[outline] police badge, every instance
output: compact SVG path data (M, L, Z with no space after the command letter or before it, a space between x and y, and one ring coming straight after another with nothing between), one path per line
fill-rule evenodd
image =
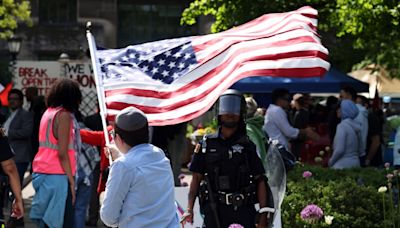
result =
M242 151L244 148L244 147L238 144L235 145L231 147L234 154L235 153L242 153Z

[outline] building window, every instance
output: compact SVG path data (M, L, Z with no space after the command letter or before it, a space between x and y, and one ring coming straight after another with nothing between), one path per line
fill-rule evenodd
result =
M197 33L196 27L185 27L180 25L180 20L182 12L189 4L187 1L177 1L174 4L172 0L167 2L161 1L152 1L148 3L145 1L137 1L133 4L132 1L126 1L122 0L118 2L118 13L119 17L118 28L118 46L125 46L133 44L137 44L146 42L178 37L189 36Z
M39 20L40 24L51 25L60 25L76 24L77 20L77 0L39 0Z

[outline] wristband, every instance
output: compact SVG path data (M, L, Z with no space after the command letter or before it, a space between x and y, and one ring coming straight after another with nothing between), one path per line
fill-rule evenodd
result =
M266 207L262 207L264 208L260 208L258 212L258 213L262 214L263 213L269 212L267 213L275 213L276 210L274 208Z

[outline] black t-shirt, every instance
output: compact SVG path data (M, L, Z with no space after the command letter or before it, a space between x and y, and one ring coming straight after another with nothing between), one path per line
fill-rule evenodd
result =
M11 158L14 156L14 153L13 153L9 144L6 137L0 135L0 162L2 162ZM0 174L4 174L3 170L0 165Z
M303 129L307 127L309 122L309 111L303 108L301 108L301 109L295 112L293 120L293 127L301 129Z
M378 135L380 138L382 144L382 125L379 120L379 118L375 113L371 112L370 112L368 116L368 127L367 146L367 150L368 152L371 144L371 139L372 137ZM375 155L372 159L370 165L375 166L381 166L383 163L381 147L379 146Z
M215 173L209 173L210 167L218 166L218 176L227 176L229 180L230 185L229 189L233 190L244 186L241 184L237 185L242 182L239 177L239 174L241 167L247 167L250 175L257 176L265 173L264 167L261 160L258 156L256 150L256 146L245 136L239 134L228 140L225 140L218 136L218 132L217 135L212 136L206 140L206 146L198 145L197 151L194 155L190 167L190 171L202 174L208 173L213 188L215 187ZM203 151L206 147L208 151ZM247 162L247 166L243 164ZM243 140L244 137L248 140Z

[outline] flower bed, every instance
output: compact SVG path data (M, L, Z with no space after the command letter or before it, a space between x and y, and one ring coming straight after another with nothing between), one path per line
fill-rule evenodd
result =
M388 180L386 177L390 170L379 170L371 168L343 170L335 170L314 166L307 166L299 165L292 171L288 173L287 190L286 196L282 205L282 220L285 227L360 227L364 228L383 227L400 227L400 220L397 220L398 212L398 208L394 207L391 208L387 205L393 205L393 198L389 197L394 191L378 192L378 189L383 186L389 186ZM389 184L392 188L396 185Z

